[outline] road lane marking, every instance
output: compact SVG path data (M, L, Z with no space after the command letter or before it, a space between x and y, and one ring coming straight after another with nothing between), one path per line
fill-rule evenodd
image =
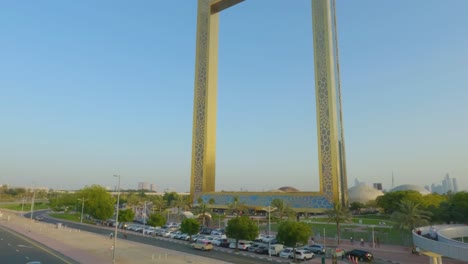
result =
M18 247L32 248L33 248L33 247L25 245L20 245L22 244L18 245Z
M61 260L65 263L69 264L73 264L74 263L70 262L62 257L53 252L37 242L19 233L17 233L2 226L0 226L0 229L2 229L7 232L17 237L30 243L34 245L40 249L52 255ZM11 244L9 243L8 243L9 245Z

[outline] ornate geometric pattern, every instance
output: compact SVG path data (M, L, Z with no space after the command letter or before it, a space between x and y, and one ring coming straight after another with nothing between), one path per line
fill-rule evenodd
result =
M328 38L329 28L327 27L325 1L313 1L313 11L314 49L315 62L316 82L317 115L318 125L319 149L319 162L322 188L321 189L325 197L331 201L334 199L333 191L332 150L331 135L331 128L330 119L331 121L329 90L330 82L328 57L329 59L329 47Z
M197 45L194 101L194 114L192 148L192 166L191 189L194 199L203 192L209 190L204 190L205 174L210 171L214 172L214 168L206 168L208 164L206 161L207 157L207 136L215 137L214 132L208 136L208 121L216 121L208 119L207 111L216 111L216 109L209 108L209 97L211 90L216 90L216 83L210 86L209 79L209 55L217 56L217 54L210 54L210 30L211 8L211 0L199 0L198 6L197 29ZM218 32L212 32L213 35Z
M347 198L347 190L342 119L340 86L335 13L335 0L312 0L315 68L317 112L317 124L319 148L320 193L290 193L286 194L272 193L214 193L215 171L215 140L217 77L218 21L218 11L225 9L243 0L198 0L197 37L196 66L195 81L192 159L191 190L192 198L195 202L199 196L207 202L210 198L214 198L217 205L226 205L232 202L233 196L238 196L241 202L254 206L269 206L274 198L284 199L294 208L306 211L313 209L321 209L330 208L333 202L345 203Z
M206 204L210 199L214 199L216 205L227 205L233 203L234 197L238 197L240 203L243 203L253 207L268 207L274 199L281 199L294 208L300 208L306 211L320 211L316 209L327 209L332 208L332 203L322 195L318 194L299 193L295 194L280 194L276 193L273 195L266 193L206 193L200 196Z

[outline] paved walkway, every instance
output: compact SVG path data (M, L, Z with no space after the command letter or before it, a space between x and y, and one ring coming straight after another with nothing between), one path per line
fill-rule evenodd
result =
M375 259L383 261L388 263L399 264L426 264L430 263L429 257L421 255L422 256L416 255L411 253L411 248L405 246L389 245L382 245L382 244L378 247L372 248L367 242L364 247L359 246L359 242L355 242L352 244L348 241L344 240L338 247L349 251L353 249L360 249L372 252L375 258ZM466 262L461 261L447 258L443 258L443 264L466 264ZM348 263L348 261L339 259L338 263ZM336 241L328 240L328 245L332 245ZM321 263L318 261L316 262L310 262L313 263Z
M38 242L51 248L75 260L80 263L91 264L112 263L112 251L113 241L109 237L92 233L64 227L59 228L55 225L30 220L12 213L3 212L3 217L0 218L0 225L4 226L33 239ZM212 259L144 244L118 239L116 249L116 263L121 264L165 263L172 264L226 264L227 262L220 261Z

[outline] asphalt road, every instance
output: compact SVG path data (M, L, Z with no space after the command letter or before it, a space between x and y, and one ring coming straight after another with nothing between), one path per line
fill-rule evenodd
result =
M73 264L78 262L72 260L65 256L20 234L6 228L0 226L0 249L1 263L26 263L34 261L40 261L41 263L60 264Z
M214 259L233 263L246 264L262 264L267 263L271 264L273 262L266 259L262 259L255 257L243 256L242 253L238 254L232 254L220 251L214 250L207 252L192 249L187 243L175 243L175 240L171 239L156 237L156 238L140 235L126 230L127 240L146 244L168 249L181 252ZM47 213L46 211L37 211L32 215L35 217L40 215L44 217L43 222L55 224L60 223L65 226L107 236L115 229L111 228L85 224L75 223L46 217ZM123 239L122 231L124 230L118 229L118 238ZM23 215L27 218L30 218L30 213ZM118 250L118 241L116 249Z

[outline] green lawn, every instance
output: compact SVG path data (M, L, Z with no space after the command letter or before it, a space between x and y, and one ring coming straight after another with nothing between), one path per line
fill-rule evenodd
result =
M24 203L24 205L21 203L17 203L19 204L1 204L0 207L1 208L12 210L21 211L26 211L26 212L31 210L31 203ZM45 203L40 202L34 204L34 210L39 210L48 209L49 207L49 205Z
M370 225L374 225L374 229L370 226L365 226L349 224L341 226L341 238L345 243L349 243L351 237L353 237L356 246L361 238L365 239L366 245L372 240L372 232L374 235L374 240L378 238L381 244L401 245L410 246L411 242L411 235L409 231L404 231L391 227L392 222L384 219L371 219L353 218L353 223L359 223L359 219L361 219L363 224ZM327 238L331 238L336 237L337 232L335 223L328 223L328 219L324 218L312 218L307 219L314 222L322 222L320 223L308 223L312 230L313 236L317 243L323 239L324 232ZM268 225L260 225L260 233L265 233L268 229ZM271 231L277 231L278 227L278 223L271 223ZM385 225L379 225L379 222L385 222Z
M368 217L362 218L363 217L356 218L352 218L351 220L352 222L357 224L374 225L382 225L384 222L386 226L387 225L391 225L394 223L391 221L387 219L389 218L386 218L378 217L374 215L375 218L366 218ZM329 223L329 222L328 218L308 218L306 221L318 222Z
M71 221L76 222L80 222L81 220L81 213L76 212L74 213L55 213L49 214L49 216L54 218ZM83 223L94 223L86 219L83 219Z

